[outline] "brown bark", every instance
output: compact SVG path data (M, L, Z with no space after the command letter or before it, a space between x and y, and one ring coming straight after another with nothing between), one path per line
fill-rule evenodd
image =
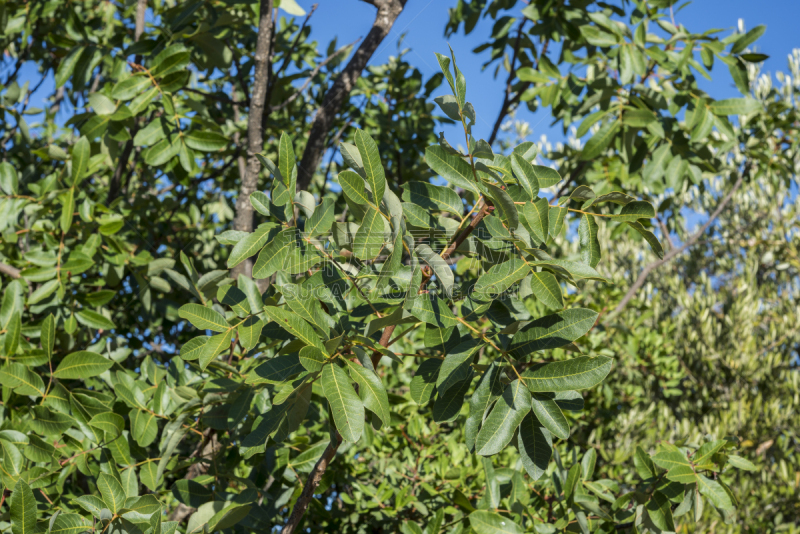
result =
M375 20L368 34L332 86L326 91L322 106L318 108L312 124L308 139L298 170L297 191L307 189L315 171L321 162L325 148L325 141L337 114L353 88L369 60L386 37L408 0L363 0L378 8Z
M300 496L297 500L290 516L286 524L281 531L281 534L292 534L297 529L318 485L328 466L333 459L338 448L343 440L337 431L336 436L336 442L330 442L309 475L305 485Z
M260 15L258 35L256 47L254 79L251 93L248 120L247 161L245 173L236 204L236 212L234 222L234 230L252 232L254 225L254 210L250 202L249 197L257 188L258 177L260 169L260 163L256 155L263 150L263 125L262 121L269 83L271 35L272 29L272 0L260 0ZM236 279L240 273L252 278L252 269L253 263L251 259L247 259L232 270L231 276Z
M4 263L0 262L0 273L1 273L10 277L16 279L20 278L20 270L13 267Z

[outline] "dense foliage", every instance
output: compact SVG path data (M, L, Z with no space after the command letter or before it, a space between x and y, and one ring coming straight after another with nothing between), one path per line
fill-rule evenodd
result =
M473 34L480 18L495 20L488 40L476 48L508 83L499 115L488 140L473 137L476 114L454 55L436 55L442 73L425 81L403 54L361 72L406 2L374 0L377 21L358 50L309 41L309 16L292 0L101 3L49 1L0 5L4 49L0 181L0 345L2 349L0 424L1 527L15 534L105 532L153 533L224 531L437 532L794 532L799 521L798 316L797 98L800 58L795 53L778 87L758 70L764 55L750 49L764 30L694 33L675 21L675 2L455 1L444 32ZM530 127L506 122L520 106L549 113L570 140L554 147L525 139ZM29 107L33 87L17 82L22 67L33 63L56 87L48 110ZM741 90L741 98L716 100L697 85L715 66ZM448 140L435 132L439 123L460 124L465 137ZM687 214L701 215L702 227L689 232Z

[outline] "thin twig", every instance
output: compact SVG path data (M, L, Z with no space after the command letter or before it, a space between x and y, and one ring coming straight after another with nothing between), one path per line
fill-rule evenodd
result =
M325 65L346 50L351 47L361 39L359 38L351 43L341 47L317 65L309 74L303 85L289 97L280 104L271 107L269 111L277 111L286 107L299 97L311 83L313 79Z

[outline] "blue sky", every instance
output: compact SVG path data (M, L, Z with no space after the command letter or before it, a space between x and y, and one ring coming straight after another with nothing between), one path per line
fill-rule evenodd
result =
M467 99L474 104L478 117L473 132L477 138L488 138L502 102L506 73L501 69L498 79L493 79L494 66L484 71L480 70L489 54L475 55L471 51L488 38L493 23L491 19L483 19L469 36L454 35L447 39L444 35L444 27L449 18L447 8L456 5L456 0L410 0L386 39L371 60L372 64L384 63L391 55L397 55L397 40L405 33L403 47L411 49L407 57L408 61L418 67L426 78L440 71L433 52L448 53L448 43L452 46L468 84ZM797 35L797 22L800 18L800 0L697 0L676 14L676 22L684 24L689 30L701 32L713 28L723 29L722 37L730 34L737 26L739 18L743 18L747 29L763 24L767 26L767 31L757 43L758 50L771 56L764 64L764 71L787 70L786 57L794 47L800 47L800 39ZM311 20L312 37L324 45L337 36L341 45L366 35L375 17L375 8L360 0L296 0L307 11L315 3L320 3ZM726 69L717 62L712 72L713 82L702 82L702 88L717 99L739 96ZM545 133L553 142L563 139L560 130L549 128L550 116L545 112L533 114L524 109L517 117L529 122L534 131L533 141ZM457 141L464 134L445 128L447 137ZM440 88L441 94L449 90L446 84Z
M471 51L488 37L493 21L484 18L468 37L458 34L445 39L444 28L448 18L448 8L456 5L456 0L408 0L405 9L372 59L371 64L382 64L391 56L397 54L399 37L404 36L402 46L409 49L407 60L421 70L426 79L440 70L433 52L448 53L448 44L453 47L460 67L466 76L468 84L467 98L475 105L477 120L473 132L477 138L488 138L502 102L506 73L502 69L496 80L493 74L495 65L483 72L481 67L489 54L474 55ZM748 29L760 24L768 26L765 35L759 40L757 48L771 57L764 64L764 72L786 71L786 57L794 47L800 47L800 38L796 37L796 26L800 16L800 0L698 0L676 13L676 21L697 32L719 27L726 36L735 28L742 17ZM376 8L360 0L296 0L299 5L308 11L314 3L320 4L311 20L312 38L318 41L323 51L331 39L337 38L340 46L365 36L374 20ZM717 99L739 96L726 70L717 62L711 83L701 79L701 86ZM559 129L549 128L550 118L546 111L533 114L522 108L516 118L528 121L533 129L533 141L545 133L552 142L564 139ZM51 74L31 101L31 107L46 107L42 100L54 92ZM39 79L34 65L30 64L22 71L23 80L28 79L33 87ZM463 137L459 126L444 126L447 137L457 142ZM445 83L439 90L439 94L449 91Z

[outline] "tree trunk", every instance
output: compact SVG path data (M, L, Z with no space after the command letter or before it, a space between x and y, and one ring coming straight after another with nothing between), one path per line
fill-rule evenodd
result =
M322 106L319 107L314 118L306 147L301 160L298 171L297 190L307 190L314 173L321 162L325 148L325 141L335 118L373 54L388 34L397 18L403 10L407 0L364 0L378 8L375 21L367 36L361 44L333 85L326 91Z
M272 35L272 16L273 4L272 0L261 0L259 26L255 57L255 69L248 118L247 161L245 173L236 204L236 212L234 222L234 229L239 231L252 232L254 225L254 211L249 199L250 194L257 190L257 185L260 168L260 163L256 156L263 148L263 126L262 121L265 107L266 95L269 84L271 33ZM249 258L232 269L231 276L235 279L240 273L252 278L253 260Z

